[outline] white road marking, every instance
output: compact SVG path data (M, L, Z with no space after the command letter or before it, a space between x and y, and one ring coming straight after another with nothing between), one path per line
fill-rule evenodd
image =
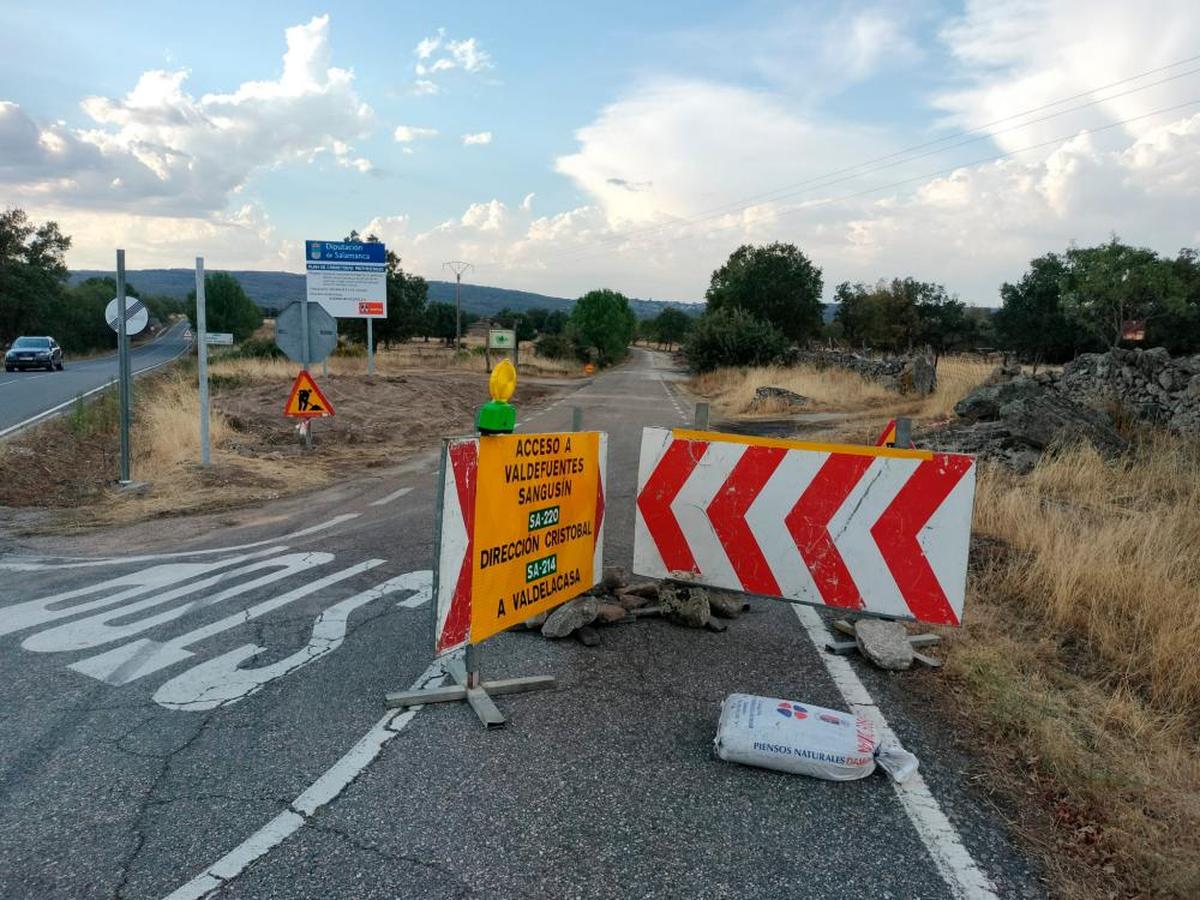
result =
M305 825L322 807L338 797L378 756L386 744L410 724L422 707L416 706L401 710L390 710L341 758L293 801L288 808L188 882L171 893L165 900L200 900L223 887ZM413 684L412 690L420 690L437 686L445 677L440 662L435 660Z
M369 505L373 507L385 505L410 493L414 489L411 487L403 487L384 497L371 502Z
M996 900L995 888L969 854L953 824L949 821L918 771L902 784L892 783L902 805L952 895L959 900ZM899 742L883 714L845 657L828 653L823 647L829 636L822 619L812 607L793 604L793 609L814 645L832 679L852 712L872 722L881 740Z
M270 682L294 672L339 648L344 640L350 615L361 606L394 593L409 591L416 592L397 605L412 609L428 602L431 597L432 573L429 569L404 574L338 602L321 613L315 621L310 639L304 647L270 665L254 668L239 668L240 664L268 649L251 643L246 644L197 665L162 685L154 694L154 700L162 706L173 709L204 710L234 703L255 693Z
M113 606L168 586L178 584L199 575L211 573L248 560L284 550L283 546L218 561L160 565L69 591L30 600L7 607L0 622L0 636L64 618ZM81 603L65 606L69 602L118 588L124 590Z
M0 570L27 571L68 569L185 558L233 552L299 538L323 531L359 517L362 513L346 513L334 517L324 522L277 537L236 545L200 550L132 556L87 558L77 557L53 557L25 559L0 563ZM62 560L59 562L45 562L46 559ZM278 550L288 549L279 546Z
M143 638L71 664L68 668L113 685L123 685L192 657L194 653L189 650L192 645L256 619L276 609L337 583L384 564L385 560L371 559L305 584L285 593L261 602L244 610L164 642L160 642Z
M222 571L213 577L112 609L103 610L90 616L36 633L22 641L24 649L36 652L62 652L90 649L125 639L183 616L332 561L335 555L328 553L294 553L255 562L237 569ZM224 581L266 570L266 574L211 594L205 594L183 604L143 618L127 621L133 615L208 588Z

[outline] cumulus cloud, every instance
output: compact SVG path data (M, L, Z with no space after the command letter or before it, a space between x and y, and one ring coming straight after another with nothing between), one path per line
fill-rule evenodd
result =
M1200 23L1193 0L1158 0L1151 16L1144 7L1119 0L968 0L962 15L948 23L940 37L961 68L956 78L966 86L938 93L935 102L957 126L987 129L1003 149L1010 150L1058 137L1066 130L1118 122L1194 99L1194 84L1183 78L1148 87L1173 73L1162 72L1099 92L1096 88L1194 56L1200 37ZM1012 126L1026 120L1013 115L1078 94L1089 96L1047 110L1052 113L1096 98L1103 101L1085 110L1018 128ZM1163 121L1150 118L1129 123L1121 128L1126 137L1135 137L1157 128ZM1122 135L1115 133L1104 140L1112 144L1120 142ZM1194 66L1172 70L1180 73Z
M394 140L399 143L410 143L423 139L435 137L438 133L437 129L399 125L394 132Z
M38 123L14 102L0 103L0 180L19 201L109 209L120 208L178 216L197 215L223 209L230 195L242 189L254 173L282 163L313 160L329 152L338 164L362 172L372 171L370 160L352 154L352 141L366 135L374 115L353 89L353 73L332 66L327 15L287 30L282 74L275 80L245 82L229 93L210 93L198 98L186 91L187 70L145 72L131 91L122 98L88 97L80 105L94 126L75 129L63 123Z
M487 145L491 143L493 137L492 132L488 131L465 134L462 136L463 146L482 145Z

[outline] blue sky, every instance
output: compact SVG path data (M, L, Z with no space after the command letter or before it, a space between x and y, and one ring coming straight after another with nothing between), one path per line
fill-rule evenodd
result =
M136 267L185 266L199 253L214 267L300 270L304 238L335 238L352 228L378 231L414 271L438 278L443 259L468 258L478 282L570 295L603 284L640 296L700 298L712 269L741 242L797 242L825 271L826 284L909 274L942 282L972 302L994 305L1000 280L1017 278L1031 256L1112 233L1166 251L1200 243L1195 208L1200 136L1200 79L1183 60L1200 52L1200 23L1191 3L1161 0L1137 6L1116 2L995 0L975 3L404 4L124 3L118 13L89 3L59 3L53 19L25 4L0 9L0 201L58 221L73 237L72 266L105 267L119 241ZM941 138L946 142L846 172L847 167ZM1079 94L1088 95L1045 111L1016 115Z

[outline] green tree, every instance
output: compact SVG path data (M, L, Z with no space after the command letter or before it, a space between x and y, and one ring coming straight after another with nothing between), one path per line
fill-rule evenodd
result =
M420 332L425 338L434 337L445 341L448 346L452 346L454 342L456 327L455 305L451 303L435 302L427 305L423 319L423 324ZM463 310L461 316L463 334L475 322L478 317Z
M1067 273L1067 262L1061 255L1050 253L1031 261L1029 269L1016 284L1005 282L1000 289L1002 307L995 315L995 327L998 341L1003 350L1016 352L1018 357L1035 365L1045 362L1060 362L1071 358L1078 344L1079 333L1068 319L1062 307L1061 296Z
M743 245L733 252L725 264L713 272L706 296L708 310L742 308L755 317L771 323L783 334L794 341L805 341L820 334L823 318L822 292L823 288L822 272L794 244L775 243L765 246Z
M681 343L686 336L694 320L687 313L673 307L665 307L653 320L653 339L660 344L665 344L668 350L672 349L673 345Z
M23 333L54 334L55 313L61 302L68 273L65 262L65 251L70 248L71 238L62 234L56 222L48 221L38 225L31 222L23 209L11 208L0 212L0 343L7 344Z
M1170 265L1173 284L1172 291L1178 301L1147 322L1147 346L1164 346L1173 354L1188 354L1200 351L1200 259L1195 249L1184 248Z
M788 339L770 323L756 318L744 309L735 307L708 310L694 322L684 343L683 350L691 370L704 373L725 366L747 366L776 364L786 360L789 347Z
M1170 262L1161 260L1154 251L1122 244L1115 235L1107 243L1091 248L1070 248L1065 254L1067 269L1062 296L1062 302L1068 318L1078 326L1111 348L1119 345L1125 321L1148 320L1170 313L1183 314L1186 305Z
M585 352L594 348L597 362L603 366L610 365L624 358L636 334L637 322L626 297L621 293L606 289L589 291L577 300L569 320L576 344Z
M230 332L238 342L245 340L261 326L263 319L262 311L247 295L235 277L224 271L205 275L206 325L208 332ZM187 314L194 328L196 321L196 297L194 289L187 296Z

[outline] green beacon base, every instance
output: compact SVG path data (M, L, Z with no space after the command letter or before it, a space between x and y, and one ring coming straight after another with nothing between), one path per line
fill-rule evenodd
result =
M477 418L476 427L481 434L505 434L512 433L515 427L516 417L516 408L504 401L493 400L480 407Z

